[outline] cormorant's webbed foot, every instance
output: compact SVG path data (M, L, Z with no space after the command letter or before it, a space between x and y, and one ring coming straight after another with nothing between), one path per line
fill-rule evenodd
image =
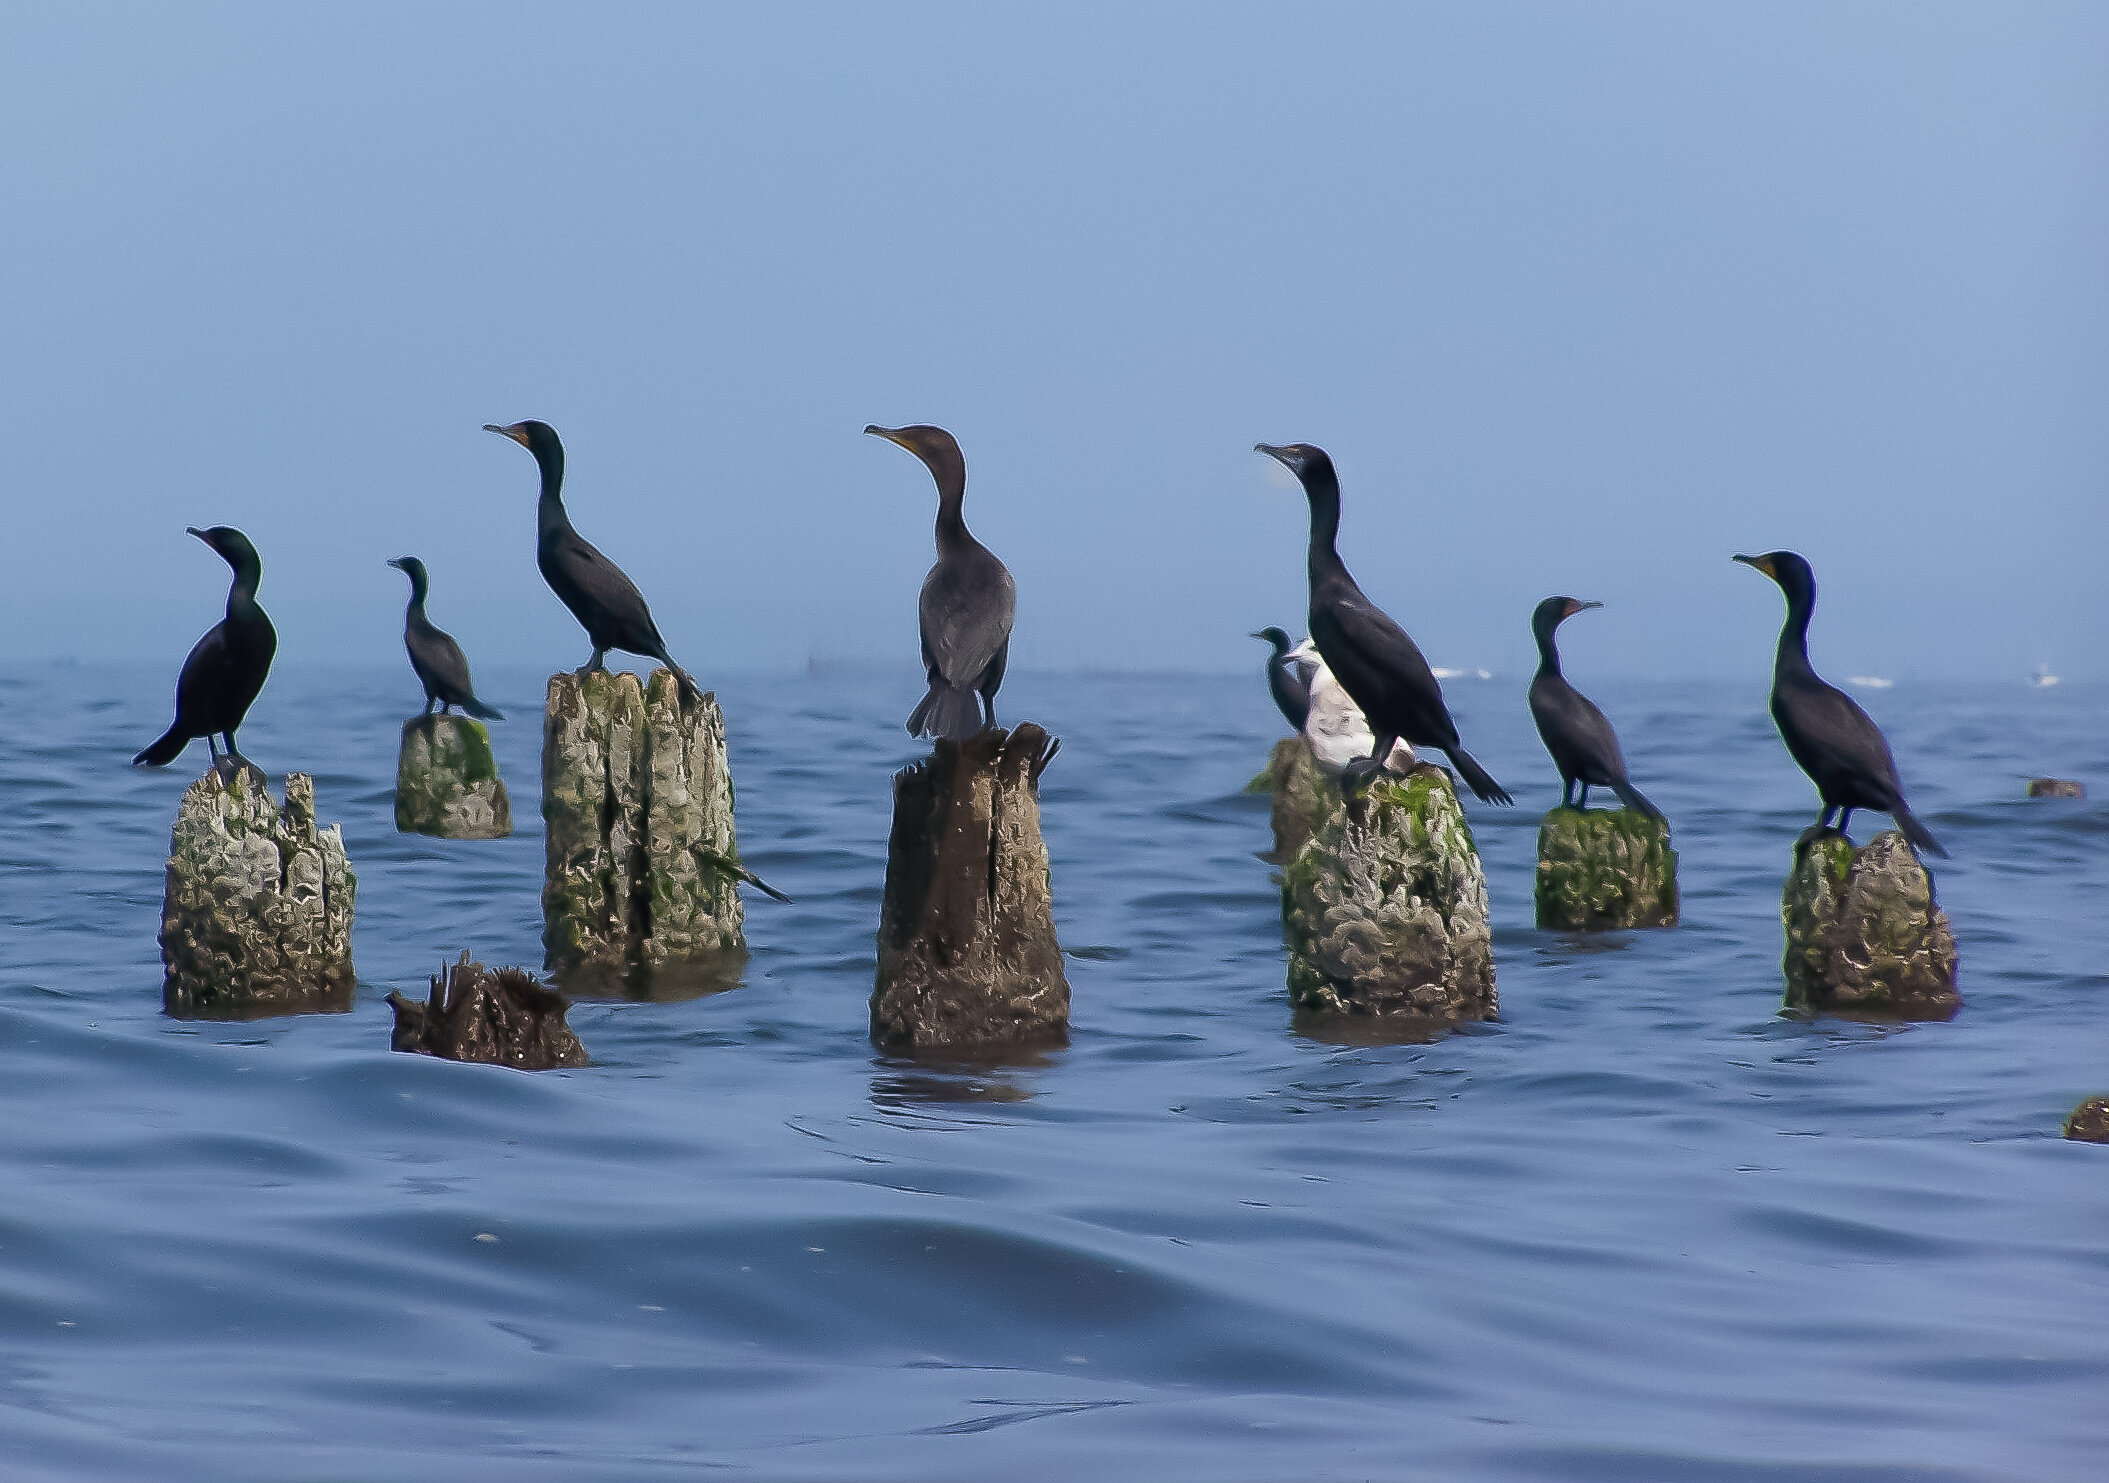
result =
M255 785L266 786L268 781L261 768L237 752L230 751L214 758L213 767L224 783L231 785L237 777L246 774Z
M1364 793L1375 779L1385 774L1385 767L1374 758L1355 758L1344 765L1339 774L1339 786L1344 797L1353 802Z
M1795 858L1798 862L1810 845L1820 839L1827 837L1836 837L1844 839L1850 844L1850 840L1843 830L1828 824L1820 822L1806 828L1797 838L1794 852Z

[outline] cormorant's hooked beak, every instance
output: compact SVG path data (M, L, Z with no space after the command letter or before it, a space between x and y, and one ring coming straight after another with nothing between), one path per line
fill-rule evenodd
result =
M1305 485L1306 477L1312 466L1314 450L1303 444L1275 445L1262 442L1254 444L1254 451L1267 455L1289 472L1299 485Z
M400 570L405 570L405 558L395 558L387 560L386 564L391 567Z
M899 434L901 430L889 428L874 424L868 424L863 430L864 434L878 436L905 448L910 447Z
M206 530L195 527L186 527L186 533L206 542L211 545L211 538Z
M485 424L483 430L505 436L525 447L529 446L528 439L523 426L517 423L512 425Z
M1769 556L1753 556L1738 554L1733 557L1733 561L1753 567L1769 577L1777 581L1777 572Z
M1575 601L1570 604L1568 617L1583 611L1602 608L1604 604L1600 601L1591 600L1589 601Z

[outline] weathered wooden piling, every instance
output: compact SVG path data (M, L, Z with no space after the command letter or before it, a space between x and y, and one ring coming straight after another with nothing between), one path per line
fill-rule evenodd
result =
M273 801L262 773L249 766L225 775L215 768L186 790L173 824L159 941L165 966L164 1007L179 1017L229 1018L350 1009L354 985L350 945L356 889L338 825L317 829L312 778L302 773L287 775L283 807Z
M472 960L465 950L456 964L431 978L429 1000L421 1004L393 991L387 997L395 1016L390 1048L458 1061L505 1065L526 1070L584 1066L590 1063L584 1047L565 1022L569 1001L516 966L493 971Z
M1449 1022L1493 1018L1498 1011L1484 872L1447 771L1421 763L1406 778L1381 778L1319 827L1308 844L1284 868L1284 921L1289 943L1289 989L1292 1002L1300 1011Z
M1535 883L1536 925L1570 932L1675 926L1680 916L1675 857L1667 822L1629 809L1585 810L1561 806L1549 812L1540 825Z
M466 715L430 714L406 719L402 728L395 801L397 831L454 839L494 839L512 834L510 799L498 772L486 725Z
M544 902L546 966L552 969L650 967L744 949L733 799L721 713L711 693L684 704L674 675L662 667L642 686L632 674L600 671L552 675L547 691L542 774L546 851Z
M1320 768L1305 737L1299 735L1284 738L1275 744L1267 768L1247 785L1251 791L1270 791L1274 847L1266 859L1282 865L1293 859L1319 827L1342 810L1344 800L1335 777Z
M2064 1139L2109 1144L2109 1096L2096 1095L2083 1099L2066 1118L2062 1130Z
M1785 885L1782 914L1785 937L1786 1004L1793 1008L1854 1011L1911 1019L1946 1019L1960 1007L1955 940L1947 918L1935 902L1931 879L1900 831L1883 831L1856 851L1849 840L1836 832L1805 835Z
M1070 994L1054 929L1049 861L1040 830L1037 782L1058 746L1037 724L1025 723L1009 731L991 728L964 742L937 741L929 759L894 776L894 810L878 939L878 972L870 1005L872 1038L881 1046L921 1052L1058 1041L1066 1037Z

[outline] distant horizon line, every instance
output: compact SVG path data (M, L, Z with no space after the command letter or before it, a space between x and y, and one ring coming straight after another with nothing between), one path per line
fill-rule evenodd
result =
M822 681L865 674L890 675L919 681L923 672L915 663L892 658L810 657L805 662L714 668L707 673L741 679ZM1009 677L1137 679L1231 678L1250 675L1255 685L1264 688L1259 665L1143 665L1123 667L1100 664L1063 666L1013 665ZM1979 671L1932 673L1906 670L1890 676L1827 676L1848 689L1906 688L1926 683L1966 683L2050 689L2098 684L2103 677L2091 675L2053 675L2049 686L2036 685L2033 671L2002 673ZM166 662L159 658L120 659L62 656L0 656L0 674L58 669L161 672ZM1640 672L1632 670L1593 669L1589 680L1612 683L1739 684L1745 677L1717 671ZM299 670L366 674L411 673L405 660L332 658L300 661ZM1534 669L1492 670L1481 676L1475 667L1441 677L1446 686L1527 682ZM479 672L558 674L576 671L575 665L544 669L528 662L490 659L477 662ZM610 669L647 674L657 665L613 663ZM1769 679L1769 669L1757 681Z

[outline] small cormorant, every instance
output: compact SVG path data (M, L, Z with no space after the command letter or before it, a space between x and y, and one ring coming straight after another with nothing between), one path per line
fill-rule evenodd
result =
M1308 678L1309 711L1301 733L1320 771L1336 777L1358 760L1372 757L1375 740L1366 717L1334 676L1308 638L1291 652L1291 658L1301 665ZM1410 744L1398 740L1385 764L1388 771L1402 777L1411 771L1418 760Z
M1365 715L1375 736L1370 760L1342 773L1343 789L1355 786L1354 778L1379 772L1396 739L1445 752L1478 799L1508 805L1513 799L1463 748L1437 682L1420 650L1403 630L1366 597L1347 570L1336 549L1340 507L1338 478L1326 452L1309 444L1279 446L1260 443L1256 450L1276 459L1295 474L1307 494L1311 515L1308 561L1311 637L1330 669Z
M412 555L391 560L388 564L404 572L412 585L405 619L404 640L412 666L425 691L427 716L436 704L442 714L456 704L469 715L484 720L503 720L503 714L474 697L467 659L456 640L430 622L425 610L429 578L423 562Z
M1561 622L1579 612L1603 606L1598 601L1582 602L1560 595L1543 600L1534 611L1531 625L1541 660L1528 692L1530 709L1540 735L1563 780L1562 806L1586 808L1588 791L1592 785L1610 787L1628 808L1659 821L1665 816L1630 782L1615 731L1600 709L1564 679L1554 633Z
M1309 715L1311 700L1309 676L1292 656L1292 641L1283 629L1270 626L1249 635L1268 642L1273 651L1266 665L1266 676L1271 695L1278 708L1293 730L1301 732Z
M256 599L261 571L260 557L246 535L231 527L187 529L226 560L233 572L223 620L207 632L190 651L179 674L174 721L165 733L133 758L134 765L164 766L173 761L193 738L206 737L215 769L224 770L217 739L225 739L228 766L254 766L239 753L234 735L267 678L276 648L275 629Z
M1889 813L1907 838L1920 848L1944 857L1947 853L1908 809L1891 752L1879 728L1851 698L1816 675L1808 657L1807 634L1815 599L1815 581L1809 563L1797 553L1781 550L1754 557L1739 554L1732 559L1765 573L1782 588L1787 604L1787 616L1778 641L1770 706L1779 731L1792 757L1817 786L1823 807L1815 829L1831 830L1833 814L1843 810L1835 829L1844 834L1853 810L1868 809Z
M527 420L506 426L486 424L484 430L506 436L526 447L536 460L542 480L538 508L537 564L547 583L585 629L593 646L592 658L578 673L603 670L605 653L612 649L654 659L673 672L686 699L697 699L701 692L693 678L671 658L645 601L628 576L574 530L563 503L564 452L556 431L544 422Z
M961 516L967 471L953 435L933 425L912 425L894 429L869 424L864 431L898 444L918 457L932 473L940 498L935 533L938 558L924 579L919 598L921 645L929 689L905 723L911 735L963 740L995 722L994 697L1003 679L1015 606L1015 589L1011 575L1000 560L970 534Z

